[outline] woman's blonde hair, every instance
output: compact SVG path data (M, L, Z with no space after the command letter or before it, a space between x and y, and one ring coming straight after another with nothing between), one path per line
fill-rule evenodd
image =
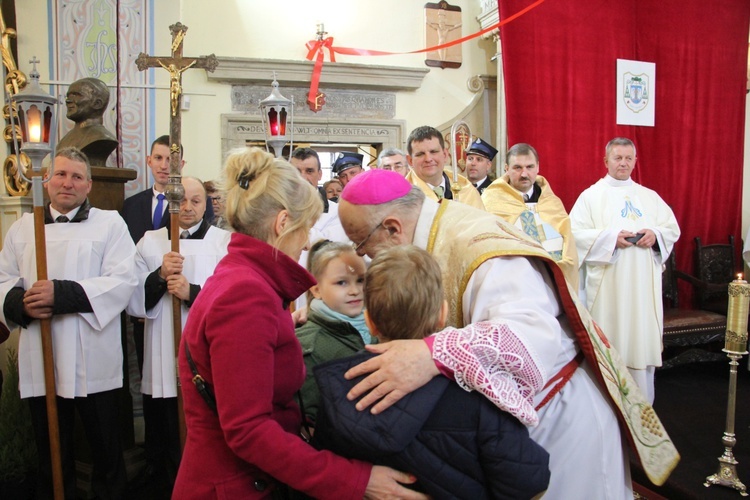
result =
M272 154L254 147L234 150L228 155L223 171L222 186L226 194L225 215L228 224L234 231L248 235L271 244L278 248L283 240L299 230L308 231L323 212L323 205L317 190L300 176L296 168L286 161L274 158ZM273 221L282 209L288 212L290 221L276 239L273 230Z

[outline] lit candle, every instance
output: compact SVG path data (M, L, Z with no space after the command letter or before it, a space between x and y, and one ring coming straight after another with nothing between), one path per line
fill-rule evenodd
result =
M29 136L30 142L39 143L41 138L41 129L39 125L30 125L29 130Z
M738 274L738 278L727 285L729 298L727 318L727 327L725 339L725 351L744 354L747 352L748 333L747 330L749 306L750 306L750 287L746 281L742 279L742 274Z

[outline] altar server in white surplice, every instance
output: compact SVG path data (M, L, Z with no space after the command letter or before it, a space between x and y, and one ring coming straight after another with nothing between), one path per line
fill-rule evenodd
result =
M578 251L587 306L596 321L624 360L637 383L650 401L654 401L654 369L661 365L663 321L662 290L662 268L680 235L678 223L671 209L657 193L634 182L630 177L636 162L635 146L629 139L617 138L608 143L604 160L609 174L581 193L570 213L571 224Z
M47 280L37 280L34 219L31 213L25 214L9 228L0 257L0 295L3 299L0 321L12 328L20 325L19 356L20 395L29 402L39 457L36 498L52 498L52 477L45 396L45 384L39 319L51 318L61 457L65 498L76 497L76 485L74 423L77 410L92 452L92 488L98 498L124 498L127 479L119 433L119 391L123 383L123 355L121 346L120 317L137 283L134 270L135 249L124 221L117 212L90 207L87 197L92 187L91 170L88 158L77 148L64 148L57 151L53 172L45 185L50 201L45 208L45 235L47 255Z
M178 426L174 339L173 335L172 296L180 297L182 306L182 323L184 327L191 306L203 285L227 251L230 233L213 225L204 218L207 198L206 190L199 179L183 176L182 183L186 193L180 205L179 221L181 236L179 253L172 252L168 226L157 230L147 231L137 245L136 264L138 287L127 308L129 314L145 318L144 364L141 391L145 398L151 398L152 415L149 424L157 427L152 434L159 437L148 445L147 454L151 460L150 465L160 473L165 472L172 483L176 475L180 452Z

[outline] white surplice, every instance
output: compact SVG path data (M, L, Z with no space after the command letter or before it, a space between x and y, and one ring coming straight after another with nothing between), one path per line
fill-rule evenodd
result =
M171 251L171 242L168 238L167 227L156 230L147 231L137 245L136 264L136 271L138 278L138 286L131 299L127 309L128 314L145 318L144 335L144 359L141 392L156 398L169 398L177 396L176 387L175 357L173 332L172 295L166 292L152 309L145 310L145 281L150 274L162 265L164 255ZM227 253L227 247L231 236L231 232L212 226L207 231L203 239L180 239L180 254L184 257L183 266L183 274L189 283L203 286L208 278L212 275L217 264ZM186 322L189 310L182 300L182 327Z
M587 308L629 368L640 370L661 365L663 321L662 288L662 268L680 235L680 230L673 212L657 193L632 181L619 181L607 175L581 194L570 213L571 224L585 278L584 285ZM621 230L636 232L643 229L651 229L656 236L658 247L644 248L635 246L623 249L616 249L617 236Z
M92 307L92 312L56 315L51 321L57 395L66 398L81 397L122 387L123 380L120 316L137 284L134 263L135 248L124 221L117 212L91 208L87 219L81 222L45 225L48 279L71 280L81 285ZM24 214L8 231L0 258L0 296L4 297L12 287L19 286L28 289L37 281L35 244L32 214ZM19 371L21 398L46 395L39 320L34 320L21 332L19 344ZM0 319L11 328L17 327L0 310Z
M473 365L467 372L490 372L497 369L494 360L520 354L507 351L510 341L503 345L490 345L486 336L478 335L473 324L484 322L511 334L522 343L542 377L541 386L558 373L577 354L577 345L557 298L553 282L542 264L523 257L504 257L490 259L479 266L470 279L463 296L463 317L466 327L462 329L448 328L435 336L458 336L476 348L462 349L460 354L449 346L443 352L450 357L452 351L466 362L468 356L481 354L468 361ZM615 413L584 362L567 383L538 413L539 424L529 429L531 437L548 451L550 458L551 481L544 499L633 499L628 461ZM425 200L418 220L413 243L421 248L426 249L430 230L439 205L429 200ZM468 373L454 373L464 387L487 395L494 387L471 385L477 378ZM538 388L533 400L534 405L540 404L549 390ZM437 358L445 365L450 360Z

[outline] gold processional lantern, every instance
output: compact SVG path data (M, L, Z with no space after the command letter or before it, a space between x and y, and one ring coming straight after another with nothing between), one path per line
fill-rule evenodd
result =
M290 150L293 142L293 115L294 101L286 98L279 92L279 86L274 72L273 78L271 94L266 98L260 101L261 117L265 134L266 150L271 146L277 158L281 158L283 149L286 144L290 142Z

